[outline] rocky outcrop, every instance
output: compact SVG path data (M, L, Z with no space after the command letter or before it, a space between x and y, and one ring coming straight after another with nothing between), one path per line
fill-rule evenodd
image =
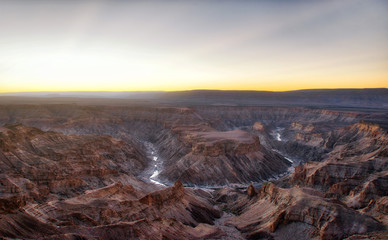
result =
M182 239L201 239L211 237L217 238L226 235L223 231L213 225L214 218L220 218L220 211L215 209L209 199L203 194L198 194L192 190L184 188L181 182L177 182L171 187L149 193L145 193L136 189L132 186L117 182L108 186L86 191L78 196L66 199L52 199L45 202L35 203L31 201L14 207L2 204L2 210L8 210L0 212L0 236L14 238L55 239L113 239Z
M217 228L207 224L201 224L194 228L185 225L173 219L160 218L152 221L142 219L137 221L120 223L94 227L81 227L76 230L76 234L68 234L52 235L43 239L67 239L66 236L70 239L78 238L87 239L148 239L152 240L171 239L187 239L194 240L214 238L216 239L225 235Z
M139 200L142 203L147 205L152 206L160 207L166 204L170 204L174 202L175 201L179 201L183 199L185 192L184 188L181 182L177 181L172 188L161 190L162 191L153 192L145 196Z
M343 202L346 206L364 213L377 219L382 223L388 225L388 220L383 212L385 199L388 191L388 158L386 155L388 143L388 138L385 131L378 126L373 124L361 122L342 129L335 133L337 135L336 140L333 144L333 149L323 162L319 163L314 163L310 162L296 168L291 180L291 182L300 186L308 186L313 187L323 192L326 197L334 198Z
M142 171L147 165L147 160L143 154L133 146L108 136L104 136L86 135L82 136L72 135L65 135L54 132L45 132L41 130L21 125L7 125L0 129L0 174L1 172L5 190L11 193L12 191L29 193L30 197L36 199L40 197L45 197L42 191L42 187L46 187L50 193L57 194L64 194L73 195L87 189L104 186L103 179L116 178L120 177L120 172L125 172L128 178ZM100 182L95 180L96 177L100 179Z
M253 197L257 195L257 193L253 185L251 183L248 187L247 191L248 197L252 198Z
M250 152L258 151L260 148L260 143L259 138L255 136L249 135L249 133L241 130L233 130L235 131L219 132L214 131L206 132L195 132L184 136L185 140L192 146L192 150L193 154L200 154L205 156L216 157L221 155L230 154L246 154Z
M252 127L254 129L252 130L259 131L264 131L265 129L264 125L260 122L258 121L259 122L255 122Z
M176 126L171 130L175 133L167 139L163 138L163 143L173 149L173 145L180 145L175 153L165 152L162 151L162 156L167 157L171 155L179 155L178 158L172 158L164 163L165 169L160 173L160 178L169 181L174 179L178 179L186 184L194 185L222 185L232 183L247 183L253 181L259 181L273 177L287 170L290 164L289 162L276 152L269 150L262 146L258 137L243 130L225 131L224 132L216 131L208 126L196 125L192 126ZM181 144L176 144L177 139ZM186 155L180 155L182 152Z
M313 186L320 186L332 193L337 193L341 195L350 193L355 187L360 185L369 179L374 179L371 175L378 174L388 170L388 159L385 155L388 144L388 138L383 130L374 125L363 123L359 123L340 130L339 136L341 136L334 145L334 149L327 157L324 162L318 163L309 163L295 168L295 172L293 176L292 181L299 184ZM382 183L385 189L385 181L381 180L378 184Z
M214 219L220 217L220 212L214 208L208 200L183 187L181 183L177 182L171 187L145 194L128 185L118 182L106 187L88 191L81 195L73 198L53 201L40 205L29 205L24 208L26 213L51 226L55 226L63 234L71 234L91 238L98 237L102 239L117 239L140 238L161 239L165 238L180 239L183 235L190 239L199 239L203 237L222 235L222 231L208 224L213 224ZM52 234L51 238L61 237Z
M62 233L56 227L51 224L49 224L42 222L36 218L22 211L18 211L14 213L2 214L0 220L0 237L12 238L21 239L19 238L30 239L37 239L46 237L52 235L58 234Z
M374 219L366 215L361 214L347 207L338 201L323 198L321 194L315 190L311 189L298 188L284 189L277 187L272 184L269 184L261 188L257 197L248 201L239 215L229 221L229 223L234 225L250 239L256 239L262 237L273 238L286 238L288 233L297 234L301 232L308 233L303 237L308 238L313 238L318 236L322 239L341 239L351 235L373 231L384 230L383 225Z
M18 194L2 194L0 198L0 213L9 213L14 211L26 205L26 197L22 195Z

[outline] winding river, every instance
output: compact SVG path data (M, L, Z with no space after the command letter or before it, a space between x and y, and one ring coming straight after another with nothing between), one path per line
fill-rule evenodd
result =
M284 174L289 173L295 172L294 171L294 166L298 165L299 161L295 159L292 159L286 156L288 155L276 149L271 149L274 151L280 154L281 155L288 161L292 164ZM285 128L280 127L276 127L272 132L271 135L279 142L284 142L284 139L283 139L281 134L284 129ZM281 175L283 175L282 173Z
M148 142L145 142L145 146L147 150L147 157L153 161L149 168L145 171L145 178L151 182L155 184L163 186L167 186L167 185L162 183L158 180L158 176L162 168L162 160L161 162L159 155L158 157L157 151L155 147L152 143Z
M143 175L143 179L154 184L162 186L168 186L161 182L158 177L159 173L162 171L163 165L162 159L158 155L156 147L150 142L144 142L146 149L147 158L152 159L152 164L145 170ZM290 168L286 172L267 180L276 179L288 173L292 173L294 169L293 167L299 162L288 157L282 152L276 149L271 149L281 155L292 164ZM271 134L276 141L280 142L284 141L281 134L284 128L278 127L273 130ZM193 188L200 188L204 190L210 190L215 188L224 187L222 186L196 186ZM245 186L239 184L232 184L239 188L243 188L247 186L243 185ZM259 182L255 184L260 184Z
M280 141L284 141L283 140L281 136L281 133L284 129L285 128L277 127L272 133L272 134L275 138L276 140L282 142Z

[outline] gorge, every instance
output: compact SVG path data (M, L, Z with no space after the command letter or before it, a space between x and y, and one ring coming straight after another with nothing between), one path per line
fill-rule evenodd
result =
M184 96L178 101L168 101L164 98L150 101L106 100L106 104L91 104L90 99L50 99L55 103L35 102L21 98L13 104L0 104L0 205L0 236L6 239L309 239L383 239L387 237L388 215L388 108L344 106L275 105L266 106L238 100L225 103L197 101L191 94L188 101Z

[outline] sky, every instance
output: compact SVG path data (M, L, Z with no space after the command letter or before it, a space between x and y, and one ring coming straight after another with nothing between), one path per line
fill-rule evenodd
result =
M34 0L0 0L0 92L59 91L168 91L202 89L241 90L263 90L278 91L319 88L371 88L388 87L388 0L345 0L335 1L301 0L297 1L275 0L246 0L148 1L98 0L82 1L70 0L64 1Z

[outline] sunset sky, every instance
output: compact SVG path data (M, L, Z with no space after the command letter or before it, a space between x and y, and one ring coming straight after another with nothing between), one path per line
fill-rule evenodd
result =
M209 89L238 90L272 90L277 91L316 88L365 88L388 87L388 0L296 1L240 1L216 1L122 1L116 0L96 1L28 1L0 0L0 92L51 91L135 91Z

